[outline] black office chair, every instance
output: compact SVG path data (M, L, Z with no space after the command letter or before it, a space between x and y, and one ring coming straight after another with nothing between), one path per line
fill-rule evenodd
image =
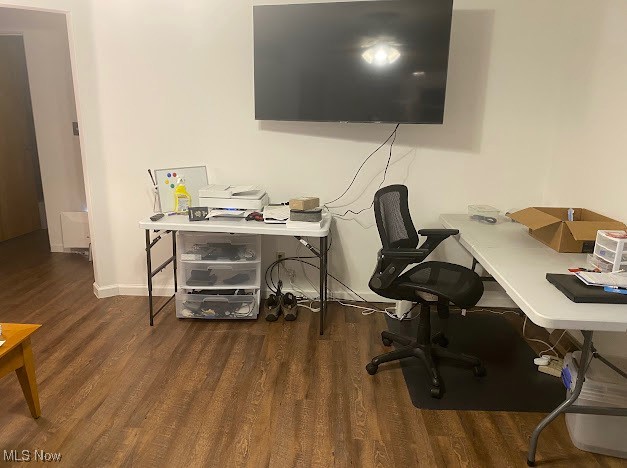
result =
M441 398L444 392L442 382L434 358L446 358L468 365L479 378L487 373L480 360L476 357L453 353L445 349L448 344L446 329L450 302L463 309L475 306L482 296L484 290L482 280L475 272L459 265L433 261L423 262L436 247L449 236L458 234L459 230L445 229L424 229L416 232L409 213L407 187L403 185L392 185L378 190L374 199L374 210L382 247L378 254L377 265L368 285L377 294L392 299L410 301L420 305L417 337L415 341L407 337L386 331L380 333L385 347L397 343L403 346L395 350L375 357L366 367L368 373L374 376L380 364L409 357L417 357L425 364L431 379L431 396ZM430 309L432 305L436 305L439 318L442 324L442 332L431 337ZM427 236L418 248L419 236ZM406 267L414 264L418 265L405 272Z

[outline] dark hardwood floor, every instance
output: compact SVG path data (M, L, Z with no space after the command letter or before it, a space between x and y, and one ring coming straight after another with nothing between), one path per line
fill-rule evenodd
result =
M49 254L44 231L0 244L0 322L43 323L33 340L43 417L33 421L14 374L0 380L0 450L25 449L62 453L62 466L232 466L236 467L331 466L381 467L525 466L528 437L542 414L493 412L419 411L411 405L399 365L386 366L374 378L366 374L364 366L374 354L384 351L378 335L386 325L383 316L362 316L359 311L332 305L326 335L318 337L317 316L304 310L296 322L181 322L174 317L173 305L157 318L155 328L148 327L145 297L120 297L98 300L93 296L91 264L77 255ZM537 457L542 466L624 466L626 461L582 452L572 446L562 417L543 433Z

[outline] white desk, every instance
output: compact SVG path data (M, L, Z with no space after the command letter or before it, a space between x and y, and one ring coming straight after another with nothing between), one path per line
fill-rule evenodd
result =
M627 305L593 304L580 304L572 302L545 279L546 273L567 273L568 268L586 266L586 254L563 254L552 250L530 236L526 227L506 220L493 226L470 220L468 215L444 214L439 219L446 228L459 230L458 240L482 266L506 291L511 298L533 322L543 327L581 330L584 336L581 363L589 362L594 351L592 340L593 331L610 331L627 332ZM580 372L572 395L542 421L533 432L528 453L528 465L533 466L539 436L542 430L561 413L567 412L627 416L627 408L604 408L585 406L571 406L581 392L586 370Z
M240 219L215 218L210 220L190 222L187 215L173 215L164 217L157 221L153 221L147 218L139 222L139 227L145 230L150 326L154 325L154 318L172 299L162 305L160 309L155 312L153 307L152 280L154 276L164 270L172 262L174 266L174 279L175 293L178 289L176 273L176 231L215 233L251 234L257 235L290 236L300 239L302 237L315 237L320 239L319 250L310 248L315 255L319 257L320 263L320 332L322 336L324 329L324 321L327 309L328 238L332 221L332 216L324 215L322 226L313 228L295 229L289 228L284 224L268 224L263 222ZM153 270L152 263L151 249L166 234L172 234L172 256ZM151 235L152 231L158 235L154 238Z
M332 217L325 214L323 220L322 227L306 229L295 229L287 228L286 224L271 224L263 222L253 221L247 221L243 219L216 218L205 221L198 221L190 222L187 215L178 215L166 216L155 222L151 221L149 217L139 222L140 228L154 230L189 231L198 232L221 233L254 234L280 236L297 236L323 238L328 236L331 227Z
M467 215L443 215L439 218L445 227L460 230L459 241L481 265L506 291L511 298L530 319L539 326L549 328L627 332L627 306L607 304L577 304L571 301L545 279L546 273L568 273L568 268L586 267L586 254L569 254L559 253L541 243L530 236L526 227L519 224L507 221L494 225L485 224L470 220Z

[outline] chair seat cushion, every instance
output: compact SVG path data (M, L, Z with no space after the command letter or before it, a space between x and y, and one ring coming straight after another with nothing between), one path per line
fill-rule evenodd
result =
M417 292L426 292L448 300L459 307L468 308L475 306L482 296L484 289L482 280L477 273L465 267L459 265L443 262L430 261L421 263L401 275L394 281L389 289L390 294L386 297L396 296L395 298L413 301L419 300Z

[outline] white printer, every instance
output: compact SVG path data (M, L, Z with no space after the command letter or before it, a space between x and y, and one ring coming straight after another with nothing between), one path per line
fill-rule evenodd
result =
M254 186L247 185L247 186L213 184L199 189L199 206L205 206L211 209L232 209L261 211L263 207L269 204L269 199L266 191Z

